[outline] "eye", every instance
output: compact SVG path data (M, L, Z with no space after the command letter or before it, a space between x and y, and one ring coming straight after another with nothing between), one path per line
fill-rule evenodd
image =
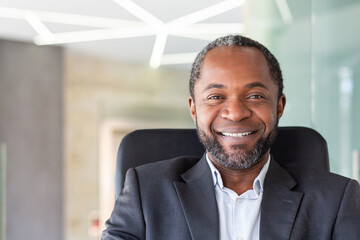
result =
M249 99L260 99L264 98L264 96L256 94L249 96Z
M224 99L222 96L218 95L214 95L210 96L206 99L211 100L219 100Z

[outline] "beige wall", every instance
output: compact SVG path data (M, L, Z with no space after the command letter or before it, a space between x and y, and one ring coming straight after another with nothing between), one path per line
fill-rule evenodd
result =
M70 240L92 239L88 236L89 218L89 213L99 210L99 131L104 122L117 121L130 124L131 128L138 127L194 127L188 112L187 100L188 94L188 83L189 71L165 69L154 70L146 66L138 66L115 61L98 59L72 52L66 52L65 57L65 134L65 187L64 191L65 217L65 239Z

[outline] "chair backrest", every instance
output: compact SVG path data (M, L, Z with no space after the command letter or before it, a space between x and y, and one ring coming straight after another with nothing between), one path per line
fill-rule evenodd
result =
M118 150L116 168L115 197L118 196L122 188L126 171L130 168L157 161L173 158L179 156L197 156L201 157L204 153L204 147L199 141L195 129L145 129L135 131L130 133L123 138ZM312 129L303 127L279 127L278 135L271 149L271 153L279 164L286 168L296 166L305 165L329 171L329 164L327 144L325 140L319 133Z

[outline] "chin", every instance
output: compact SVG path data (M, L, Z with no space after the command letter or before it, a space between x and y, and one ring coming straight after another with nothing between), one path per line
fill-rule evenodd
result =
M197 128L198 135L200 140L206 149L212 156L213 160L225 168L235 170L244 170L252 168L260 162L265 154L267 153L275 139L277 132L277 126L275 126L273 130L266 136L263 136L258 139L253 147L250 147L245 144L237 144L231 145L229 151L218 141L216 137L211 137L207 135L202 129Z

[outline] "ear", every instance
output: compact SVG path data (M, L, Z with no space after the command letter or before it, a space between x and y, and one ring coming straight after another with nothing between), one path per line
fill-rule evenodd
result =
M189 97L188 100L189 107L190 111L191 117L193 120L196 125L196 116L195 101L191 98L193 97Z
M282 96L279 98L277 108L277 114L278 122L283 114L285 108L286 102L286 97L283 93Z

